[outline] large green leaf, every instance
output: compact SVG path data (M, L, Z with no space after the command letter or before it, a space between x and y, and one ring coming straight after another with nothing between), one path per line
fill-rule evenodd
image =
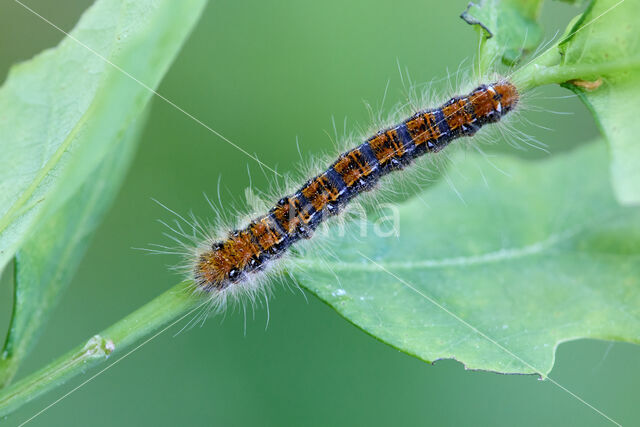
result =
M133 156L138 128L144 121L141 115L152 94L150 89L157 86L202 11L205 0L192 0L184 2L162 1L98 0L83 16L71 34L57 46L12 69L6 83L0 90L0 241L0 269L15 255L16 259L14 309L11 326L0 361L0 384L9 381L23 358L33 345L59 294L69 282L87 245L90 234L97 225L114 197ZM46 25L34 16L34 25Z
M603 143L599 142L536 164L506 157L492 159L493 165L480 172L476 166L484 161L475 155L458 156L454 163L464 176L453 175L451 181L465 202L457 197L449 184L441 182L418 198L399 206L400 220L398 237L379 237L371 224L365 237L360 236L360 224L327 251L329 256L311 256L296 263L293 270L300 282L352 322L379 339L426 361L448 358L459 360L468 368L507 373L537 373L544 376L551 370L557 344L582 337L640 342L640 208L622 207L617 204L609 184Z
M139 115L152 95L141 83L151 88L156 87L200 14L205 0L172 1L168 0L98 0L82 17L71 33L56 48L45 51L31 60L13 67L0 93L0 268L5 266L40 220L55 211L71 196L106 156L111 146L118 141ZM34 15L34 25L49 25L42 21ZM139 82L120 71L125 70Z
M640 33L636 25L640 16L640 1L600 0L594 1L571 30L572 35L562 42L559 47L562 57L561 66L570 67L578 65L582 67L589 66L593 70L580 81L568 81L565 85L575 91L590 109L609 143L610 148L612 181L619 201L626 204L640 204L640 145L637 138L640 133L640 122L637 118L640 101Z

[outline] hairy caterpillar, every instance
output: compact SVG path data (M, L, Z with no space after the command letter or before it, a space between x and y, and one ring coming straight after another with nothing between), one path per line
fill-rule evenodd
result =
M198 290L214 293L224 291L245 282L253 275L258 274L272 261L282 256L298 240L311 238L315 229L328 217L336 215L355 197L373 188L380 178L394 171L401 170L419 156L440 151L455 139L475 134L485 124L497 122L517 105L520 98L517 88L509 81L503 80L487 85L481 85L467 95L452 98L438 108L419 111L398 125L382 130L358 146L344 153L321 174L309 180L295 193L282 199L266 214L253 220L245 228L233 231L224 239L198 251L190 268Z

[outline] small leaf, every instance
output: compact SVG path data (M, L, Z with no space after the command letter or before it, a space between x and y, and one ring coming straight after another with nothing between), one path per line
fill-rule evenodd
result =
M514 65L525 55L537 47L542 37L542 29L537 22L543 1L539 0L484 0L478 4L471 2L461 16L468 24L479 26L481 33L481 50L479 60L480 73L483 74L492 68L494 63L499 60L504 64L510 66Z
M460 361L468 368L507 373L548 374L553 366L555 350L560 342L582 338L596 338L640 343L640 208L622 207L617 204L608 182L604 143L597 143L536 163L505 157L492 158L492 166L481 172L476 166L484 161L477 155L458 155L453 162L465 177L451 176L452 185L442 181L423 194L399 207L400 220L397 237L384 237L378 224L369 225L365 236L360 235L360 224L351 225L353 230L329 249L330 257L313 256L296 262L293 271L299 281L349 320L375 337L401 350L426 361L450 358ZM451 186L456 188L464 203L454 193Z
M637 142L637 138L640 133L640 122L637 118L640 95L640 33L637 28L637 22L640 15L640 1L599 0L593 2L573 27L569 37L558 46L563 58L560 66L568 67L577 66L592 68L580 79L566 82L565 86L576 92L589 108L608 141L610 148L612 181L618 200L626 204L640 204L640 146Z

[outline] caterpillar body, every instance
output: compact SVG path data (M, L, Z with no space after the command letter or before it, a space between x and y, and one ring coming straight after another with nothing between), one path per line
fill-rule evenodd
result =
M419 111L398 125L382 130L358 146L344 153L321 174L309 180L294 194L280 199L268 213L250 222L245 228L233 231L224 239L200 250L196 255L192 272L197 287L202 291L215 292L224 290L248 279L250 275L257 274L266 267L267 263L280 257L297 241L311 238L314 230L327 218L336 215L356 196L375 187L380 178L392 172L403 169L419 156L440 151L455 139L475 134L485 124L497 122L517 105L519 98L518 89L509 81L499 81L492 84L480 86L467 95L452 98L438 108Z

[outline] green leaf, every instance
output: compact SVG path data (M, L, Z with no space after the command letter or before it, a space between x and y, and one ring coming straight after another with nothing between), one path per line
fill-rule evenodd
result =
M5 84L0 90L0 216L0 269L5 266L39 222L60 208L98 166L113 144L120 140L145 107L152 94L143 84L155 89L203 9L204 0L176 2L169 0L98 0L82 17L71 33L56 48L45 51L31 60L13 67ZM48 25L40 20L34 15L34 25ZM139 82L126 75L115 67L125 70Z
M562 66L569 67L576 65L591 65L594 69L591 75L585 75L578 80L571 80L564 85L578 94L592 112L610 147L612 182L619 201L626 204L640 204L640 146L637 142L637 137L640 133L640 123L637 119L640 95L640 33L637 28L637 21L640 16L640 2L629 0L620 5L618 0L600 0L593 2L571 31L572 35L562 42L559 47L563 57ZM626 63L630 66L597 72L599 64L609 67L615 63Z
M134 156L141 129L145 122L144 117L139 120L120 142L113 146L101 165L87 177L86 181L72 197L57 211L37 226L32 236L26 240L16 255L15 270L15 288L13 316L0 361L0 384L7 384L15 374L20 363L32 348L39 336L51 310L56 304L61 293L70 282L90 241L91 234L101 221L116 195Z
M477 155L457 156L453 162L465 176L451 176L452 183L465 201L458 199L448 183L442 181L421 196L399 206L400 220L397 237L382 237L370 223L365 236L360 234L360 224L351 225L353 230L328 250L330 257L313 256L296 262L293 271L300 282L352 322L375 337L403 351L426 361L450 358L460 361L468 368L507 373L548 374L553 366L555 349L559 343L580 338L595 338L640 343L640 208L622 207L617 204L608 182L604 144L599 142L536 164L507 157L492 158L493 165L480 172L476 165L486 163Z
M542 6L543 0L484 0L477 4L471 2L461 16L468 24L476 25L480 32L481 42L478 63L480 75L484 75L493 68L495 63L499 61L506 65L511 66L515 64L525 55L536 48L542 39L542 29L537 22Z
M0 383L8 382L35 341L59 294L69 282L88 243L88 238L110 205L132 159L139 128L145 120L140 116L153 93L149 90L157 86L203 9L205 0L169 1L99 0L84 14L75 28L59 45L12 69L6 83L0 90L0 242L0 269L16 255L14 311L10 330L0 362ZM33 16L36 24L46 25Z

